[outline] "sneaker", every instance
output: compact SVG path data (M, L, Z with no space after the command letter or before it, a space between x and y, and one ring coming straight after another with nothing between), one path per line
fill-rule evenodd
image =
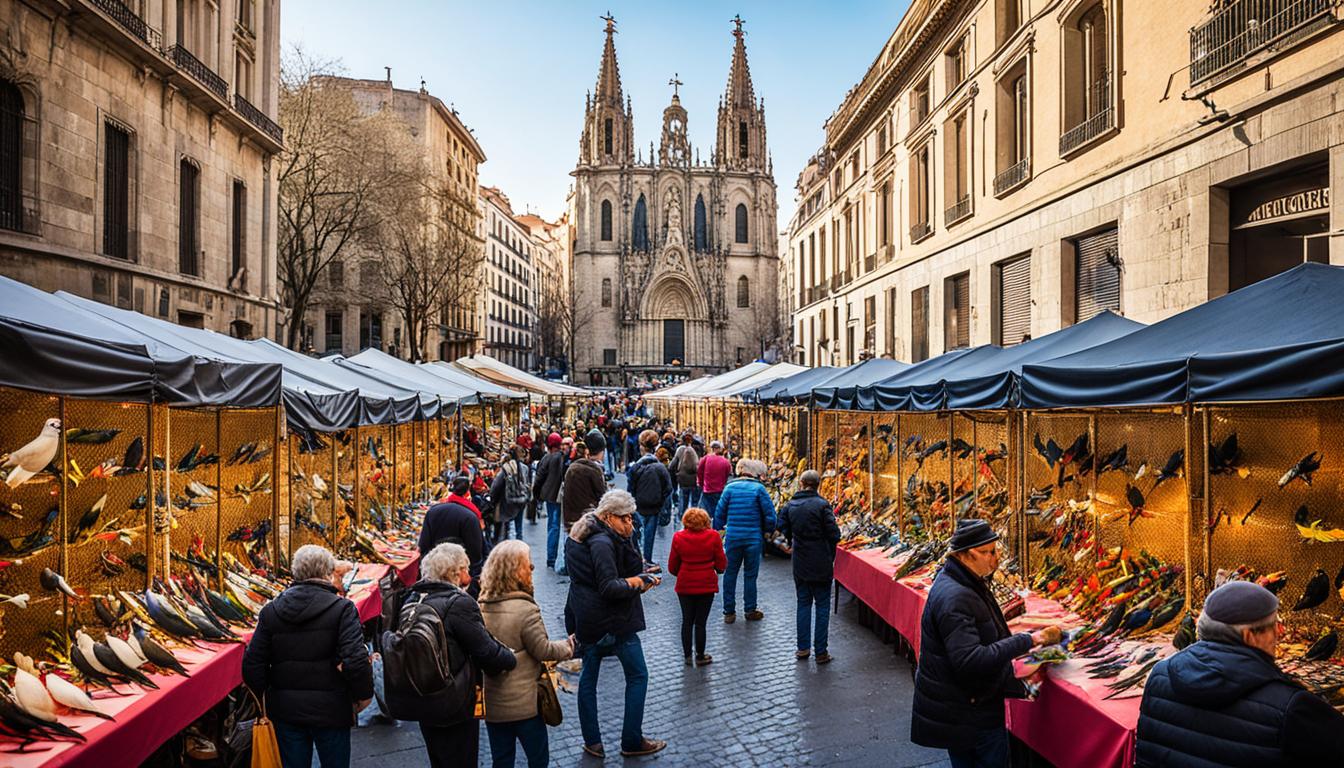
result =
M695 667L701 667L709 665L713 662L713 657L707 653L696 657L695 662Z
M635 757L651 755L664 749L667 745L667 741L644 738L641 744L638 748L631 750L622 749L621 754L626 757Z
M749 621L758 621L764 619L764 614L759 610L751 610L746 613L745 618Z
M797 650L795 653L795 658L800 661L808 659L810 655L810 650Z
M735 622L736 618L736 613L724 613L724 622L727 624L731 624Z
M818 665L825 664L831 662L833 658L829 652L821 652L823 653L818 653L815 660Z

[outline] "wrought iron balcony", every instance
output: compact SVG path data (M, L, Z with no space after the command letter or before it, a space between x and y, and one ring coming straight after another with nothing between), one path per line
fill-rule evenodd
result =
M176 66L222 99L227 101L228 95L228 86L226 81L197 58L186 48L179 44L172 47L167 54Z
M949 226L966 218L970 215L972 211L970 194L968 194L957 201L952 205L945 208L944 215L944 220L945 226Z
M997 175L994 180L995 195L1002 195L1024 183L1030 178L1031 168L1029 158L1024 158Z
M915 224L910 227L909 234L911 242L918 242L931 235L933 231L932 225L930 221L924 221Z
M1242 67L1250 56L1295 33L1329 23L1336 0L1229 0L1206 21L1190 30L1190 81L1193 85Z
M1086 115L1082 121L1062 134L1059 143L1060 154L1065 155L1109 131L1115 124L1109 77L1109 73L1104 71L1101 75L1088 89L1084 97L1086 101Z
M156 50L162 49L162 37L158 30L151 27L130 8L118 0L91 0L92 4L132 35Z
M234 93L234 108L248 121L279 143L283 143L283 129L273 120L252 104L240 94Z

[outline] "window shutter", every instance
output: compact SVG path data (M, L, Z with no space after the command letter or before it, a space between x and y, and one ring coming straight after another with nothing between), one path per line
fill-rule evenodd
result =
M1082 322L1108 309L1118 313L1120 309L1120 294L1121 280L1118 247L1118 228L1112 228L1074 241L1077 256L1076 279L1076 309L1075 322Z
M1003 263L999 268L999 336L998 343L1003 346L1011 346L1019 343L1030 333L1031 319L1030 256Z
M955 341L958 348L969 346L969 311L970 307L969 290L969 276L964 275L955 279L954 284L956 307L955 311L956 327Z

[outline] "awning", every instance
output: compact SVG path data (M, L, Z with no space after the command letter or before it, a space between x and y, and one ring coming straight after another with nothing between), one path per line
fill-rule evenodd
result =
M735 397L782 378L807 370L803 367L790 363L782 362L771 365L757 373L731 384L708 391L701 391L699 396L710 397Z
M580 395L589 394L586 390L560 383L546 380L501 362L490 356L478 354L459 358L455 364L475 374L516 389L522 389L545 396Z
M763 404L786 403L793 404L798 396L805 401L810 395L812 386L830 377L838 368L830 366L822 366L805 370L758 387L754 392L746 393L747 398Z
M866 398L861 402L859 397L862 389L916 367L906 363L882 358L872 358L841 369L830 377L813 386L811 395L813 404L819 408L850 409L872 407Z
M502 386L490 380L473 374L458 368L449 362L443 361L417 364L417 367L430 374L475 391L481 399L502 399L525 400L529 398L529 394ZM349 359L354 360L359 359L363 352Z
M729 387L769 368L769 364L760 361L756 361L727 372L676 385L665 390L649 393L644 397L661 398L673 397L678 398L691 397L689 398L704 397L706 393L719 389ZM673 394L666 394L672 390L680 390Z

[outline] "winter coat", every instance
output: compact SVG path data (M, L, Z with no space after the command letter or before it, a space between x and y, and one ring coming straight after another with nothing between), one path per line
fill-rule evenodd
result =
M494 511L494 520L499 523L509 523L524 512L528 502L517 503L508 501L507 496L507 484L509 475L515 473L521 475L524 485L530 488L529 468L517 460L510 460L501 465L495 476L490 489L490 504Z
M1344 716L1279 670L1271 656L1249 646L1204 640L1191 645L1155 666L1145 685L1137 732L1137 766L1182 768L1306 766L1338 765L1344 755Z
M911 741L927 747L947 749L973 743L978 733L1004 727L1004 699L1024 697L1025 687L1013 674L1012 659L1031 650L1032 640L1028 633L1011 634L985 579L979 578L953 557L948 557L928 594L921 620L921 637L912 712Z
M562 500L562 516L564 524L571 526L583 517L585 513L595 508L607 489L603 468L591 459L583 458L573 462L565 472L563 483Z
M668 559L668 571L676 577L675 590L677 594L695 595L712 594L719 592L719 576L726 568L726 557L722 537L712 529L693 531L684 529L674 534Z
M443 621L445 632L474 666L475 681L480 684L482 671L485 675L495 675L515 668L517 661L512 651L493 637L486 628L478 604L468 593L449 583L423 579L411 587L402 602L417 594L424 595L423 602L433 608ZM450 695L450 690L428 697L416 696L413 691L401 691L388 688L384 693L389 706L393 711L419 713L418 723L434 726L446 726L466 721L474 716L474 692L468 692L459 699Z
M537 685L543 661L558 661L571 658L572 648L567 640L550 641L541 612L532 595L525 592L510 592L505 594L480 600L480 608L486 628L498 641L513 650L517 663L516 668L483 679L487 722L511 722L529 719L537 715Z
M627 488L636 501L636 511L643 516L655 516L659 514L673 491L673 483L668 469L653 454L645 454L627 469Z
M554 503L558 501L564 474L565 462L563 453L559 450L554 450L546 453L539 461L533 484L533 496L543 501Z
M726 531L725 544L759 542L766 533L774 531L777 525L775 508L767 490L760 481L749 477L736 479L725 486L713 516L713 529Z
M479 577L485 554L484 540L478 515L463 505L455 502L444 502L432 506L426 513L418 541L418 547L422 560L438 543L449 542L458 543L464 547L470 562L469 570L474 580Z
M719 493L723 491L731 473L731 464L728 459L719 454L712 453L703 457L697 464L697 483L704 493Z
M831 505L814 490L805 488L795 493L780 514L780 531L792 546L792 567L795 580L805 582L830 582L833 578L833 568L836 548L841 536Z
M373 697L371 666L356 608L350 600L342 598L330 582L310 580L294 583L261 609L256 629L245 650L242 665L243 681L260 697L265 696L269 716L276 721L298 727L317 728L349 728L355 726L355 702Z
M618 636L641 631L646 627L641 599L641 590L627 583L625 579L644 573L643 557L631 539L622 537L599 519L595 512L589 512L574 525L565 543L565 562L570 578L570 586L566 606L566 629L585 644L595 643L608 633Z
M675 480L677 485L683 488L690 488L696 486L699 457L695 450L692 446L684 444L676 449L671 461L670 470L675 473Z

